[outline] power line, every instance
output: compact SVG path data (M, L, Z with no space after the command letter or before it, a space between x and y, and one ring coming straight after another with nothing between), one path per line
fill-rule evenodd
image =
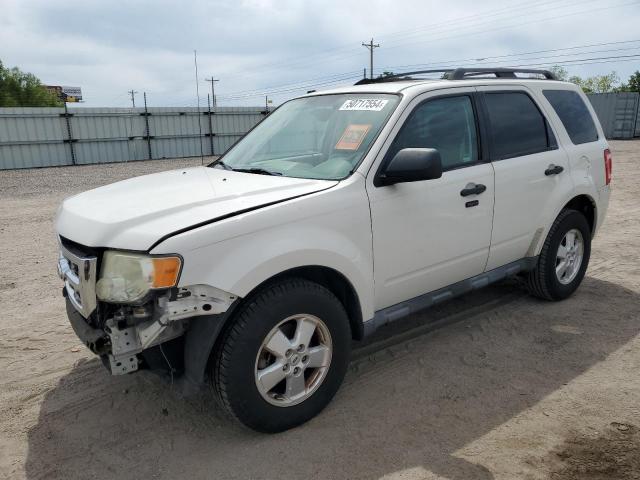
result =
M345 72L319 77L315 77L311 79L300 80L284 84L268 86L256 89L246 90L232 92L219 98L227 98L241 94L248 94L253 93L262 95L266 91L270 91L274 89L299 86L302 84L313 84L309 86L315 86L315 82L334 80L339 80L345 78L349 78L360 73L357 71L353 71L351 72Z
M532 19L525 22L515 23L504 25L492 25L490 30L482 30L467 32L449 36L430 38L423 40L403 43L392 45L385 44L385 53L389 50L409 44L433 43L439 41L468 36L472 36L493 33L500 30L510 29L516 27L529 25L545 21L550 21L565 17L579 15L599 11L638 5L640 2L634 1L615 5L572 12L564 14ZM591 1L577 3L581 5L592 2L596 0L589 0ZM577 4L572 4L559 8L564 8ZM478 27L483 25L479 23ZM468 59L468 61L477 59Z
M599 46L605 46L614 44L633 43L638 43L640 40L633 40L622 42L610 42L599 44L595 44L557 49L541 50L529 52L523 52L511 54L478 58L472 58L453 60L444 60L430 63L402 65L393 67L387 66L384 70L395 70L434 67L439 67L456 66L470 62L495 63L503 63L512 61L541 59L581 55L594 53L619 52L638 49L640 45L627 48L610 49L587 51L580 51L572 53L565 53L553 55L546 55L542 57L526 57L538 53L546 53L561 52L569 50L587 49ZM499 60L508 58L511 60Z
M543 66L562 65L573 66L603 63L610 63L615 61L619 61L623 62L630 61L640 58L640 54L635 54L631 55L622 55L599 57L582 58L560 61L556 61L540 63L526 63L511 65L509 66L516 67ZM288 93L296 90L300 90L300 88L279 91L275 93ZM234 99L239 99L255 97L257 95L248 95L244 96L239 96ZM468 67L472 68L479 65L471 65Z
M548 1L533 3L519 4L478 15L463 17L431 26L417 27L422 29L428 28L427 35L422 35L422 39L406 42L385 44L385 52L391 48L398 48L404 45L438 41L467 36L472 36L490 33L501 30L548 21L569 16L580 15L599 11L638 5L637 1L602 7L581 10L530 19L524 22L496 26L495 22L505 22L528 15L538 15L551 12L559 12L578 5L585 5L599 0L588 0L558 6L556 2ZM281 65L301 65L312 62L316 64L343 58L358 57L359 53L322 53L308 56L303 60L291 63L282 62L266 65L268 71L274 69ZM387 38L393 35L398 37L416 35L416 28L411 31L403 31L389 34ZM444 29L449 33L454 23L463 23L457 30L464 33L454 34L449 34L445 32L438 32L438 29ZM264 75L264 68L260 68L255 74L242 75L246 78L255 75ZM543 12L534 10L550 3L555 7L548 8ZM496 20L485 21L488 17L502 16ZM345 48L334 48L326 52L336 52ZM470 32L463 31L469 27L475 28ZM492 26L490 29L480 28L488 25ZM350 52L357 52L353 47ZM323 55L324 59L318 60Z
M253 97L262 96L266 93L272 94L285 93L300 90L307 90L311 88L329 85L337 83L344 83L344 81L360 78L360 71L357 74L349 73L340 78L325 82L310 83L297 85L286 88L278 89L265 92L265 90L260 91L260 93L235 95L226 95L223 97L219 97L226 100Z
M278 62L270 62L254 66L256 73L250 74L243 73L243 78L259 75L266 69L271 70L285 68L313 63L317 64L319 58L326 57L323 61L327 61L332 58L343 58L345 54L337 55L334 53L346 50L351 51L350 57L357 56L358 49L350 43L328 49L324 49L320 52L307 54L303 57L294 57ZM529 2L524 2L507 7L491 10L478 14L455 18L434 24L424 25L420 27L415 27L422 29L429 28L431 31L441 29L451 29L451 25L468 22L471 18L475 20L508 14L512 11L516 13L520 16L526 13L527 9L537 8L541 6L555 3L559 3L557 0L547 1ZM402 30L382 35L386 38L388 37L405 35L412 30ZM598 0L587 0L587 3ZM460 27L455 28L457 31Z
M552 21L562 18L571 17L588 13L625 7L640 4L637 0L631 2L603 7L565 13L540 18L530 19L524 22L510 24L497 26L492 24L490 29L485 29L468 32L463 32L453 35L430 38L428 37L423 40L386 45L385 50L386 51L411 44L416 44L431 43L439 41L470 36L495 33L497 31L534 24L544 21ZM594 2L596 0L591 0L587 2L581 2L571 5L571 6ZM473 27L481 27L487 25L486 21Z
M273 94L305 89L306 88L320 86L326 84L354 78L359 72L346 72L327 77L320 77L315 79L305 80L295 83L263 88L262 89L232 92L224 97L226 99L235 99L255 97L263 95L265 91ZM575 50L582 50L577 52L554 55L551 57L582 55L610 51L614 51L618 52L628 50L632 50L639 47L589 51L584 51L595 47L604 46L621 45L633 43L639 43L640 39L622 41L597 43L567 47L556 49L538 50L490 57L484 57L482 61L497 63L504 63L495 61L501 59L510 58L509 62L527 60L533 60L537 58L516 58L541 53L564 52ZM416 64L388 67L384 67L385 70L397 71L405 68L444 67L452 65L456 66L468 64L468 62L478 61L478 58L465 58L467 59L445 60L430 63ZM332 82L315 82L313 81L325 79L335 80Z
M557 5L558 2L548 1L533 3L528 2L514 5L482 14L464 17L445 22L415 28L411 30L405 30L387 35L387 39L393 35L400 37L407 37L418 34L416 30L427 29L427 34L420 40L385 43L385 52L393 48L398 48L405 45L446 40L448 39L490 33L497 31L571 16L624 7L638 4L638 2L633 2L569 12L539 18L529 19L525 22L496 26L495 23L508 21L523 17L561 11L572 7L586 5L600 0L582 0L574 3ZM259 66L256 73L247 75L243 73L244 78L256 75L264 75L264 70L281 69L284 64L288 67L297 66L311 63L317 64L344 58L355 57L359 55L354 47L348 50L353 53L344 53L340 54L327 52L337 52L346 48L334 48L321 53L308 55L301 60L295 61L271 63ZM535 9L551 3L555 7L536 12ZM488 26L492 28L470 31L465 31L471 28L475 28ZM506 17L488 21L485 19L497 16ZM453 31L460 32L453 35L447 35ZM456 23L461 24L453 28ZM324 59L318 60L324 55Z
M514 65L514 67L536 66L551 65L566 65L570 66L575 65L580 65L596 63L607 63L615 61L631 61L640 58L640 54L633 54L635 55L612 56L569 60L560 62L540 63L524 64ZM574 62L588 62L586 63L572 63ZM607 60L601 62L599 60Z
M639 39L595 43L551 49L538 50L480 58L472 58L445 60L429 63L384 67L385 70L400 71L407 68L439 68L453 66L481 66L489 64L500 64L509 63L512 67L514 62L550 58L550 60L542 65L564 64L575 65L613 62L617 58L625 62L630 60L621 56L610 56L605 59L585 62L585 55L612 51L619 52L633 50L639 47L593 50L598 47L635 44L640 43ZM231 101L262 97L266 94L272 96L284 96L290 93L297 92L303 93L312 88L331 86L360 78L360 72L354 71L303 80L296 82L257 89L232 92L219 98ZM178 100L171 102L177 106L186 106L190 99ZM561 52L557 55L553 55L541 57L529 57L533 55L543 53L554 53ZM574 56L582 56L582 57L561 61L559 57ZM526 64L528 66L541 64Z

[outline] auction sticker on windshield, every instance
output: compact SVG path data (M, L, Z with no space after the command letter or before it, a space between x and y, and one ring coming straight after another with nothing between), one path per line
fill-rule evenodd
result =
M389 100L383 99L351 99L346 101L340 108L339 110L344 111L381 111L385 106Z
M348 125L335 147L336 150L357 150L371 127L371 125L366 125L352 124Z

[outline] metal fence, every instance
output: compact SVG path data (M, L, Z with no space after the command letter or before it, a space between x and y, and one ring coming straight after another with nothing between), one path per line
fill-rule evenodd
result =
M595 110L604 131L605 135L608 139L630 139L634 137L640 137L640 93L634 92L623 92L619 93L589 94L588 97Z
M213 111L191 108L149 108L0 108L0 169L12 169L144 160L205 155L217 155L227 150L231 145L265 116L267 112L255 107L218 107Z
M256 107L218 107L214 111L191 108L140 108L0 108L0 169L11 169L130 161L221 154L268 113ZM640 93L626 92L588 95L608 139L627 139L640 136Z

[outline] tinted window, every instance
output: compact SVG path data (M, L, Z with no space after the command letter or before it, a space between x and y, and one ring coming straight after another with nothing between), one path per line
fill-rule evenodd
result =
M447 169L473 163L478 161L476 128L473 109L470 97L466 96L448 97L428 101L416 107L394 141L387 158L389 160L400 150L404 148L435 148L440 152L443 168Z
M598 138L597 130L590 113L579 94L573 91L567 90L545 90L543 93L561 120L571 140L575 144L581 144L596 141Z
M547 150L549 146L547 135L546 121L531 98L526 93L513 92L501 93L485 93L485 101L489 116L492 159L496 160L531 154Z

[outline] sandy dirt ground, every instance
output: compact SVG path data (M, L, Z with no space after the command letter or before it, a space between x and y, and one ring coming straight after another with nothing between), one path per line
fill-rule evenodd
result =
M504 479L640 479L640 142L614 142L614 193L606 222L594 243L590 267L582 286L571 299L555 304L530 298L515 280L502 283L411 318L400 327L386 329L364 344L357 345L346 381L331 405L319 416L302 427L277 435L260 435L228 421L206 394L184 401L169 384L148 372L113 378L75 336L66 319L60 281L55 274L56 248L52 219L64 196L131 176L200 163L199 159L0 172L0 478L22 479L163 478L258 479Z

